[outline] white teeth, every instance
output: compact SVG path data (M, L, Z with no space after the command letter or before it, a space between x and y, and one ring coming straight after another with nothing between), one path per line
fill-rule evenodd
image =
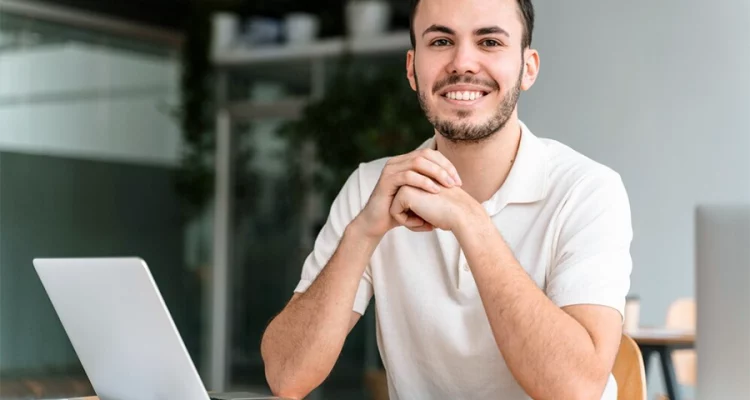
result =
M453 100L472 101L480 98L485 95L481 92L474 92L465 91L461 92L447 92L444 96L448 98Z

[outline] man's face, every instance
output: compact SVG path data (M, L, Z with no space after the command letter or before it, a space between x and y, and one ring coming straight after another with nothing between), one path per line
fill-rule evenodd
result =
M520 91L528 89L534 79L525 79L526 55L521 47L524 29L516 0L421 0L414 19L415 49L409 52L407 58L407 72L412 88L418 92L420 103L429 120L444 137L452 141L481 141L501 129L515 112Z

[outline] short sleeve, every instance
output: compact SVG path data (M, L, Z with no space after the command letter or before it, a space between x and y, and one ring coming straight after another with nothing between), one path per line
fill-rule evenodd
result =
M572 190L560 214L558 237L546 288L547 296L559 307L581 304L589 304L609 306L624 314L625 300L630 288L630 278L632 267L630 248L633 236L629 201L623 182L617 173L610 171L611 173L581 180Z
M345 229L359 213L363 206L360 184L359 169L351 174L333 202L326 222L316 238L313 249L304 262L300 280L294 292L301 293L306 291L326 265L336 250L343 235ZM373 290L369 264L360 281L352 310L360 314L364 313L373 295Z

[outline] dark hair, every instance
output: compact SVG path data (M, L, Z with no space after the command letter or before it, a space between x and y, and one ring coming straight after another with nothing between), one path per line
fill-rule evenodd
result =
M523 50L531 45L534 26L534 18L535 20L534 8L531 0L517 0L519 11L522 21L524 27L524 31L521 44ZM415 48L414 17L415 19L416 10L420 0L411 0L410 17L410 35L412 48Z

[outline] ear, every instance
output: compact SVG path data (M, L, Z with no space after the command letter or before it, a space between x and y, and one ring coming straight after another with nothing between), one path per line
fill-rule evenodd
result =
M533 85L538 75L540 66L540 60L538 52L539 51L529 48L524 51L524 72L522 80L521 89L525 91L529 90Z
M413 48L412 50L408 50L406 60L406 68L407 78L413 91L417 90L415 79L414 66L414 58L415 56Z

